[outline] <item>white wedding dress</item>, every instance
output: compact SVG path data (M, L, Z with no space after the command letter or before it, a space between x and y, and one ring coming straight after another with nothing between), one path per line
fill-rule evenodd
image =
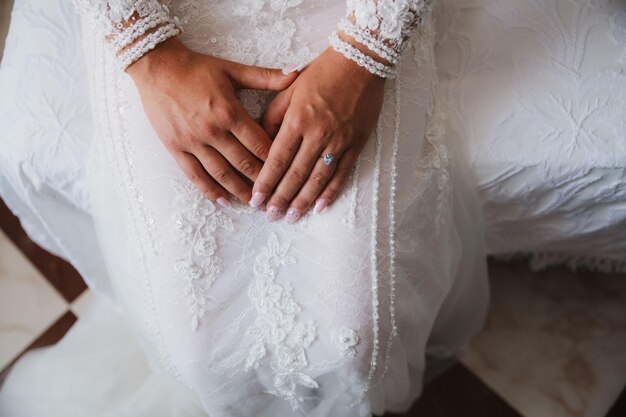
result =
M225 210L204 197L184 175L148 123L132 79L118 68L103 38L93 33L90 17L84 16L83 33L96 133L88 162L88 184L97 235L110 280L96 288L114 288L108 297L115 309L102 298L58 345L19 360L0 394L0 410L8 416L66 416L359 417L407 410L421 392L427 356L448 357L459 353L483 324L488 296L482 215L467 168L444 133L444 117L432 93L436 87L432 22L428 18L408 41L396 77L386 82L385 100L376 131L372 134L341 197L320 215L308 213L296 224L266 220L265 213L243 204ZM177 16L184 30L181 40L195 50L248 64L279 68L311 60L329 44L327 38L347 9L344 0L171 0L168 10ZM244 90L239 97L253 116L259 117L271 97L270 93ZM388 2L399 7L403 1Z

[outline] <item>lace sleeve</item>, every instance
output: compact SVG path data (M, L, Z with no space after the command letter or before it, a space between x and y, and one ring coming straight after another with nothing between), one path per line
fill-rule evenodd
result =
M401 57L405 44L431 11L433 0L347 0L347 9L346 16L339 22L337 30L330 35L329 40L331 46L336 50L376 75L386 78L392 78L396 77L395 65ZM347 36L357 43L361 48L357 47L341 38Z
M170 16L168 8L158 0L72 0L79 12L93 19L98 33L104 37L115 55L120 68L124 70L158 44L180 33L180 25L177 18Z

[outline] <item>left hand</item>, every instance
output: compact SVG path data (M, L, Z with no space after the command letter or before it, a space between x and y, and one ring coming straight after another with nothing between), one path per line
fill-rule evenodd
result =
M298 78L286 89L277 94L264 113L262 126L274 140L266 160L253 185L251 205L258 207L265 201L269 220L275 220L286 212L286 220L292 224L315 203L315 212L319 213L336 199L347 179L360 153L375 127L382 107L385 79L371 73L329 47L304 68ZM331 153L334 157L330 166L325 165L321 155Z

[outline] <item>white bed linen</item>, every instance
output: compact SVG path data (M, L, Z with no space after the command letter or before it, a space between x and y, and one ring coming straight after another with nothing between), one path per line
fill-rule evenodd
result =
M585 265L602 270L626 270L626 2L616 0L443 0L438 11L436 56L441 89L448 107L449 131L465 149L465 154L476 175L486 221L488 249L490 253L533 252L535 267L557 262L569 262L570 266Z

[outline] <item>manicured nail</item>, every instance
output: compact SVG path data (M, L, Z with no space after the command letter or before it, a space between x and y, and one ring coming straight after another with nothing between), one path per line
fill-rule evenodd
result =
M268 220L273 221L279 218L282 214L282 210L275 206L270 206L267 210L267 216Z
M328 203L327 199L321 198L317 200L314 209L314 213L317 214L321 213L326 207Z
M230 208L231 206L231 202L230 204L229 200L222 196L223 197L220 197L216 200L218 204L225 208Z
M255 192L250 201L249 200L249 205L256 208L257 207L265 200L266 196L263 194L259 192Z
M283 75L287 75L294 71L297 67L298 66L289 66L282 69L282 71Z
M287 75L295 71L299 71L304 68L307 64L308 63L303 63L305 64L295 65L289 66L282 69L282 73L285 75Z
M291 207L287 212L286 216L286 220L289 224L293 223L299 219L301 215L301 213L298 209Z

